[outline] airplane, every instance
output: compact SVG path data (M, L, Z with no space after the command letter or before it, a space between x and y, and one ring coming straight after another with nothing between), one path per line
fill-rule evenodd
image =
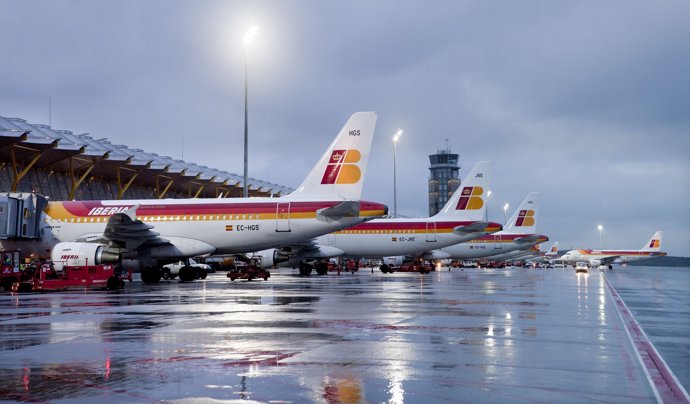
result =
M661 251L661 244L663 233L662 231L656 231L650 240L639 250L586 250L582 249L569 251L560 258L564 263L574 264L578 262L587 262L591 267L608 266L609 270L613 268L613 264L619 264L662 256L666 256L668 254Z
M427 255L427 259L447 259L470 260L489 257L517 250L527 250L536 244L548 241L548 236L536 234L536 222L539 210L540 192L533 192L528 194L508 222L508 227L496 233L458 244L438 249Z
M537 244L528 250L518 250L496 256L491 256L492 260L513 261L527 261L531 263L535 263L550 262L558 256L558 242L554 242L547 252L542 252Z
M533 244L529 249L525 250L515 250L500 254L487 257L492 261L501 261L505 262L510 261L521 261L526 260L533 261L537 261L541 262L543 258L543 254L540 250L538 244Z
M553 243L548 252L544 253L544 257L547 259L551 259L559 257L558 256L558 249L559 245L558 241L557 241Z
M35 253L42 257L48 250L55 266L75 259L93 265L130 259L138 261L142 269L141 279L146 283L160 282L160 266L165 263L208 254L235 254L297 242L335 231L386 215L387 205L360 200L377 117L375 112L359 112L352 115L300 186L290 194L274 198L183 199L67 201L48 201L44 209L37 209L41 217L43 237L38 241L16 240L0 240L0 249L22 249L24 254Z
M299 251L280 251L290 255L290 264L299 266L301 276L310 274L313 268L309 261L340 256L362 258L380 258L388 256L420 255L438 248L455 244L499 231L502 226L498 223L484 221L486 199L492 166L492 162L482 161L475 165L460 188L454 193L440 212L429 218L390 218L376 219L318 237ZM326 274L327 265L319 261L315 267L318 274ZM260 256L277 254L271 250L258 252Z

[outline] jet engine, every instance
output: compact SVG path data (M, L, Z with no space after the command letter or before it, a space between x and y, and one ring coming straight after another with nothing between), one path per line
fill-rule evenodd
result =
M118 262L120 257L118 253L107 250L107 246L95 243L71 242L62 242L55 245L51 252L51 259L56 271L62 271L64 266L78 266L97 265L105 263L113 263Z
M260 264L262 268L271 268L282 262L285 262L289 260L289 256L277 249L267 249L254 253L251 257L260 257Z
M596 259L592 259L591 261L590 259L590 267L595 268L596 268L602 265L601 261Z

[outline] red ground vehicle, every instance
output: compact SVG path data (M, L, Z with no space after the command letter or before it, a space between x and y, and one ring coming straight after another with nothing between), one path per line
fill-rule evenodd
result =
M123 279L127 279L131 282L131 272L124 276L116 269L116 265L110 264L106 264L87 266L63 266L61 271L56 271L53 265L49 263L44 263L37 267L31 267L25 270L21 281L12 284L12 292L48 291L92 289L103 289L114 290L124 288L125 283Z
M258 278L262 278L267 281L270 276L270 272L262 267L258 258L252 258L247 262L236 262L233 270L227 272L227 276L231 281L235 281L237 279L245 279L249 281Z
M339 274L345 271L350 272L353 274L358 271L361 264L358 260L352 259L347 260L343 265L341 259L332 258L327 264L329 272L336 272Z
M435 269L433 265L420 259L417 259L409 263L404 263L398 266L396 265L389 265L385 264L381 265L380 269L382 273L405 272L418 272L421 274L427 274L431 272Z

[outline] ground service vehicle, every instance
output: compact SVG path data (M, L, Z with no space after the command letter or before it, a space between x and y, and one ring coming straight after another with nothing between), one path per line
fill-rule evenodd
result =
M245 279L249 281L258 278L262 278L266 281L270 276L270 272L266 269L262 267L259 257L254 257L245 262L236 262L234 270L228 271L227 276L232 281L239 279Z
M12 292L19 293L23 292L96 289L103 289L114 290L124 288L124 279L132 280L130 272L126 277L121 272L118 266L111 264L64 266L58 272L52 263L43 263L37 267L31 267L23 272L22 281L12 283Z
M16 282L20 281L20 267L19 250L10 250L0 253L0 283L3 289L7 291L11 290L12 284Z
M195 279L204 279L207 277L207 273L212 271L210 266L206 264L198 263L192 259L189 259L188 262L180 261L164 265L161 269L161 275L163 279L174 279L179 276L180 281L192 281Z

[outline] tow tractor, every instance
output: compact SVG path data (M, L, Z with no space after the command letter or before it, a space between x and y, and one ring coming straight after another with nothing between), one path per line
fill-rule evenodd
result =
M248 281L258 278L263 278L266 282L270 276L270 272L262 267L260 257L253 257L243 261L236 260L235 264L235 268L227 273L227 277L232 281L239 279L245 279Z
M435 269L431 264L423 260L419 259L415 259L414 261L408 263L404 263L400 265L390 264L383 263L379 268L382 273L405 272L417 272L421 274L427 274L431 272Z

